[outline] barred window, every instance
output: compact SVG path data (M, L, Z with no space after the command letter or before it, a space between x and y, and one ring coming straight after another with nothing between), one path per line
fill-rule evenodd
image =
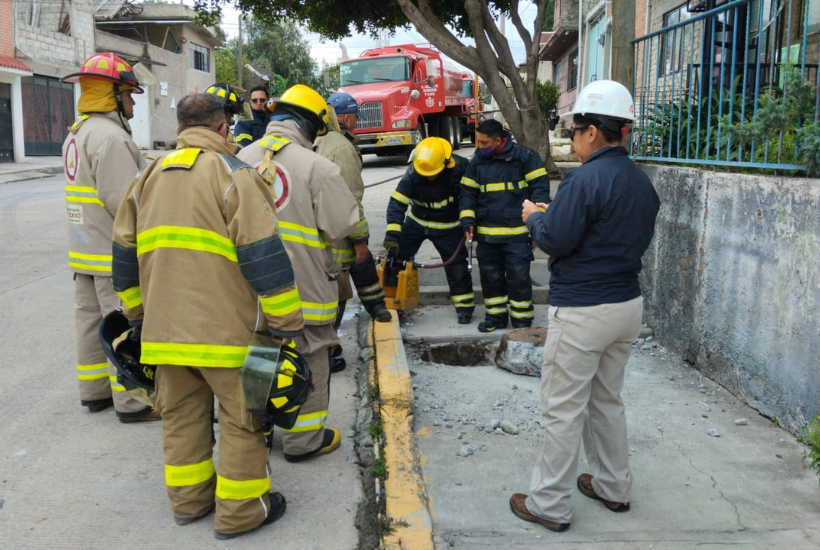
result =
M209 64L210 50L207 48L194 43L190 43L191 59L191 68L204 72L209 72Z

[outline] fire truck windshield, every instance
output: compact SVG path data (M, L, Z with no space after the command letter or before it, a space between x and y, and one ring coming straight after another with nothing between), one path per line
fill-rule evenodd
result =
M340 83L341 87L368 83L396 81L405 82L410 80L410 65L408 57L381 57L351 61L340 65Z

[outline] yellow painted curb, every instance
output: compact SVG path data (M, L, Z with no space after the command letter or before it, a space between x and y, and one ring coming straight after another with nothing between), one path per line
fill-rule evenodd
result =
M391 310L393 317L390 323L374 323L374 334L375 362L378 380L380 409L385 441L384 454L388 475L384 483L386 512L393 521L393 531L383 539L383 548L409 550L434 550L431 515L427 507L427 497L423 481L418 471L419 464L412 425L413 419L413 393L410 372L401 336L397 313Z

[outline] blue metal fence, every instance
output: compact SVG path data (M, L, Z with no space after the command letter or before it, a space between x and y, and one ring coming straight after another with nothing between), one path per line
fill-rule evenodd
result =
M634 40L636 76L634 90L636 121L633 127L632 155L635 159L676 163L797 170L805 170L800 147L802 129L811 124L820 124L820 17L820 0L735 0L700 14L679 12L684 20Z

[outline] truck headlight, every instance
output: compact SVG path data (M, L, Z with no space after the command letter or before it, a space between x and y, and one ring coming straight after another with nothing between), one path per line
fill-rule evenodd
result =
M411 125L410 120L406 119L404 120L399 120L395 121L392 125L392 128L409 128Z

